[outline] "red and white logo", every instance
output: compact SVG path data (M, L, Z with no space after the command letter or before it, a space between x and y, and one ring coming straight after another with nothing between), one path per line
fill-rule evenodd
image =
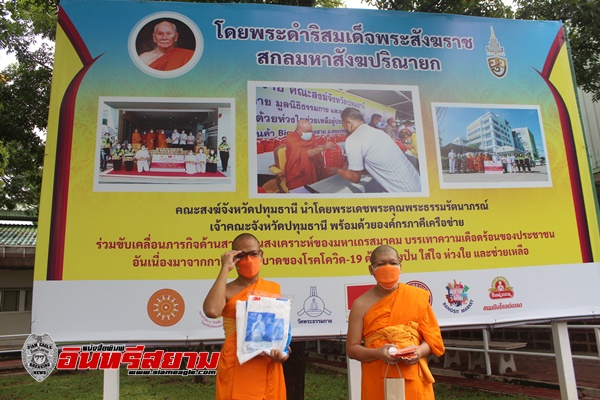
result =
M508 298L513 298L514 294L513 287L510 286L508 280L502 276L498 276L492 281L491 288L487 290L489 290L489 297L493 300L500 300Z

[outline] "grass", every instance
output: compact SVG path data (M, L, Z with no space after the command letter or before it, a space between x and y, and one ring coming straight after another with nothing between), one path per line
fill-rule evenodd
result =
M55 370L50 377L39 383L27 375L0 376L0 400L39 399L58 399L62 400L75 399L79 400L102 399L103 385L103 370L69 372ZM205 377L203 383L195 383L194 377L164 376L128 376L122 368L120 379L120 397L124 399L141 400L159 399L163 400L174 399L185 399L212 400L215 396L215 377ZM347 375L307 366L305 382L305 400L348 400ZM531 398L524 396L513 396L487 393L444 384L435 384L436 400L454 399L469 400L491 399L498 400L526 400Z

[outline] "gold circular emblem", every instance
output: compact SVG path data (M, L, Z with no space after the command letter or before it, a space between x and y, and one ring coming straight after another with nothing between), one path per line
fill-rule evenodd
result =
M183 298L176 290L166 289L161 289L151 295L147 305L147 311L150 318L154 323L160 326L171 326L180 321L183 316L185 310L185 306Z

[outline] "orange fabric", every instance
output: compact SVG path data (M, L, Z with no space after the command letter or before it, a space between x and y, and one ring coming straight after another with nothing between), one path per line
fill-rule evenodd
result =
M155 143L156 137L155 133L151 132L147 134L146 141L146 146L148 150L152 150L155 149Z
M142 140L141 135L138 131L134 131L132 135L132 139L131 139L133 144L137 143L141 143Z
M286 160L285 173L287 188L291 190L309 184L316 183L319 179L319 171L322 167L322 157L317 155L311 159L308 155L307 151L318 146L316 137L313 135L310 140L303 140L298 132L294 131L288 133L286 140Z
M363 319L363 336L365 340L365 346L371 348L378 348L385 344L394 343L399 349L412 344L418 345L424 341L428 343L433 354L440 356L444 353L444 347L438 323L429 302L429 293L421 289L399 283L398 289L375 304L365 315ZM417 399L422 400L434 399L433 380L428 368L426 359L421 359L417 365L406 365L401 362L398 363L402 376L405 380L405 391L407 400ZM384 400L384 378L387 364L379 360L362 364L362 400ZM393 378L399 377L398 370L390 367L386 376Z
M170 71L179 68L183 66L192 58L194 51L186 49L178 48L173 48L157 59L148 65L149 67L157 70L166 71Z
M167 141L166 143L167 138L166 134L161 132L157 136L157 148L167 148Z
M243 290L228 301L225 306L222 313L224 322L225 338L221 353L217 370L216 385L216 400L286 400L286 390L282 364L273 361L265 356L258 356L240 365L237 356L237 348L235 324L236 301L245 301L251 291L256 291L280 294L279 284L259 278L257 283Z

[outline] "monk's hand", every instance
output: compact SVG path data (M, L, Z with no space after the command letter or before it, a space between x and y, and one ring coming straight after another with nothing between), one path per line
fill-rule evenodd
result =
M401 354L399 357L399 361L403 362L404 364L409 365L417 364L418 363L420 358L421 358L420 347L412 345L402 349L402 353L406 352L405 354Z
M327 149L331 150L335 149L336 145L332 142L331 141L327 141L324 146L325 146L325 149Z
M272 360L279 363L283 363L284 362L289 358L289 354L284 353L280 350L276 349L272 349L270 353L268 355Z
M396 347L390 344L385 344L387 345L384 345L378 349L378 357L383 361L389 364L395 364L398 362L398 358L394 355L389 353L389 349L391 348L395 348Z
M235 262L236 260L235 256L242 252L238 250L230 250L226 252L221 256L221 261L222 269L227 269L227 271L231 271L235 266Z

